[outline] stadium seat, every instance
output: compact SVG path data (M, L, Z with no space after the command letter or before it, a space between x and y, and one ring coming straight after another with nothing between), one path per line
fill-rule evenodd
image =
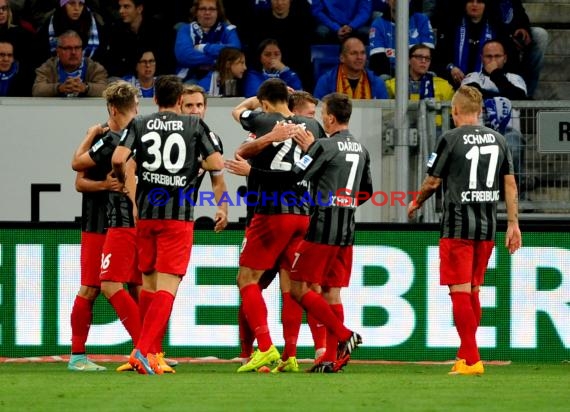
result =
M335 44L321 44L317 45L311 45L311 61L313 65L314 72L314 76L315 82L325 72L336 66L339 62L340 46Z

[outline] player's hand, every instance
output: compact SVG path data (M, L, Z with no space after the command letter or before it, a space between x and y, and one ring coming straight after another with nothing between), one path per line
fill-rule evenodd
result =
M315 138L313 134L300 125L298 125L295 130L293 136L293 140L296 142L303 152L306 152L310 146L315 140Z
M214 230L217 234L218 233L225 229L228 223L228 221L227 216L225 211L221 209L218 209L215 215L215 220L214 218L215 223Z
M235 155L236 159L235 160L229 159L225 160L224 166L230 173L242 176L249 176L251 168L251 165L243 158L237 154Z
M104 126L100 124L96 124L92 126L87 130L87 136L90 136L92 142L96 136L97 136L101 135L105 133L109 130L109 126L104 127Z
M505 239L505 245L508 249L510 254L512 254L522 246L522 238L521 234L520 229L517 224L513 224L509 222L508 225L506 234Z
M410 220L415 218L416 212L420 207L420 206L416 201L414 198L408 205L408 212L407 210L408 217Z
M113 172L112 171L107 174L104 184L108 191L122 192L126 189L123 184L119 182L119 181L115 176Z
M291 138L293 133L295 129L296 124L285 122L277 122L274 127L270 133L271 141L276 142L281 142Z

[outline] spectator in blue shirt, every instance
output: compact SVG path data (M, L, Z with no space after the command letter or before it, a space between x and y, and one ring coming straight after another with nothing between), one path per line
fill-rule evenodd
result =
M282 54L278 42L274 39L266 39L260 43L258 49L259 69L249 70L245 76L244 93L245 97L255 96L260 85L266 80L270 78L279 78L285 82L289 87L295 90L302 90L302 85L298 75L282 62Z
M343 40L349 36L358 36L363 42L367 42L369 28L369 24L372 14L372 7L371 0L312 0L311 11L317 21L316 36L315 43L337 43Z
M354 99L388 99L388 94L384 82L371 71L366 68L366 49L363 42L359 39L355 37L348 37L341 45L340 64L336 67L324 73L318 80L313 95L319 99L330 93L336 92L343 93Z
M369 35L370 51L370 57L369 66L375 74L379 76L391 77L395 74L396 50L396 29L395 25L396 9L397 0L388 0L389 7L383 15L374 19L371 26ZM409 47L419 44L423 44L432 49L435 47L434 33L428 17L420 13L412 13L409 19Z
M178 66L178 76L187 82L194 82L215 68L216 61L222 49L229 47L241 49L241 44L236 31L236 27L226 20L222 0L195 0L191 9L191 14L195 19L191 23L179 25L175 45L175 53Z

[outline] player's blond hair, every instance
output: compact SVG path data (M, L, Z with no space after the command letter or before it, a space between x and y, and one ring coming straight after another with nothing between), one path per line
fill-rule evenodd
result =
M478 114L482 109L483 100L481 92L477 88L470 86L462 85L455 93L451 101L452 107L456 107L458 113L463 114Z
M132 84L122 80L117 80L117 81L110 83L104 91L102 96L106 101L108 106L113 106L120 112L124 113L137 105L137 97L140 91Z

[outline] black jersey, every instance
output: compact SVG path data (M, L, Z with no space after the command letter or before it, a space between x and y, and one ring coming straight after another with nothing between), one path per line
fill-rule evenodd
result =
M81 225L82 231L103 234L105 233L108 226L106 212L107 198L107 191L99 191L97 192L82 192L82 206ZM108 171L100 165L96 165L84 172L85 178L95 181L105 181ZM94 137L91 149L99 142L104 135Z
M118 228L119 227L135 227L135 222L133 212L133 205L129 198L123 193L108 191L103 193L107 194L106 208L106 212L108 227ZM121 134L109 130L104 136L91 147L89 154L93 161L100 167L108 173L112 170L111 160L113 153L121 138Z
M196 204L199 200L199 190L203 181L204 177L208 172L204 171L205 170L200 169L198 174L193 184L196 190L193 193L193 200ZM210 131L212 141L217 142L217 147L219 152L223 155L223 143L220 137L215 133ZM221 172L215 171L212 173L223 173Z
M435 152L431 154L427 166L429 175L442 178L444 202L441 229L441 237L477 240L494 240L496 229L496 210L500 195L499 184L505 175L514 173L511 153L503 136L491 129L483 126L463 126L444 133L441 137Z
M192 221L195 203L193 199L196 181L201 165L201 159L220 151L218 142L205 123L196 116L181 115L168 111L142 116L137 116L131 123L119 144L136 151L137 173L138 178L136 198L140 219L166 219Z
M258 198L254 213L269 214L294 214L309 215L309 208L301 200L308 187L303 183L296 182L286 187L278 181L257 182L253 180L257 186ZM240 115L240 121L243 128L259 138L272 131L277 122L288 122L303 125L314 135L315 139L327 138L321 125L315 119L299 116L286 117L279 113L269 113L246 110ZM261 169L279 171L291 171L295 163L300 160L302 153L301 149L291 138L281 142L274 142L257 155L251 159L252 166ZM248 189L253 189L252 183L248 183Z
M305 239L312 242L340 246L352 245L354 243L355 217L356 208L372 195L372 183L370 169L370 156L365 147L346 130L333 134L329 139L321 139L312 144L306 155L297 162L291 172L272 173L252 167L253 176L262 181L273 180L277 179L283 181L304 179L311 182L311 197L305 200L311 203L311 215L309 227Z

